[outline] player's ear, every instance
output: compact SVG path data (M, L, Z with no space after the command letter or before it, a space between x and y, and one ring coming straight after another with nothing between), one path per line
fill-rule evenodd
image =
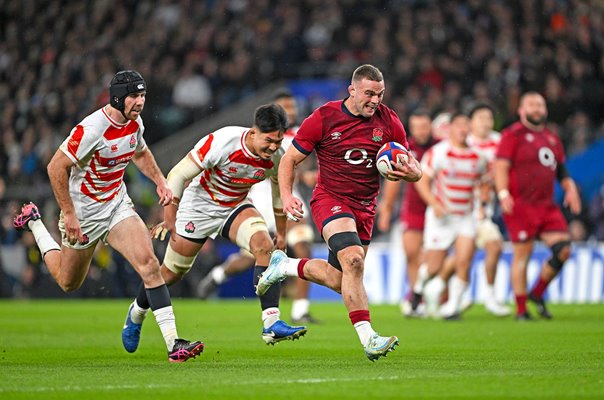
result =
M352 95L355 89L352 83L351 83L348 88L348 91L350 95Z

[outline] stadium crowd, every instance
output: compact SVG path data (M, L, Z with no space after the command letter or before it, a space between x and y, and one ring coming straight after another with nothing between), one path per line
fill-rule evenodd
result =
M604 138L604 4L598 1L564 0L481 1L381 0L369 3L350 0L333 1L237 0L147 0L70 2L65 0L12 2L0 0L0 199L2 206L0 241L3 245L22 244L29 268L19 276L1 279L0 294L14 294L17 286L27 296L27 288L41 269L31 238L22 237L11 229L11 219L20 204L12 188L25 185L30 200L39 201L46 215L56 215L56 204L47 190L46 163L77 121L108 102L108 82L118 69L135 68L146 78L149 89L144 114L146 142L153 144L206 115L225 108L275 79L333 78L348 79L350 71L360 63L371 62L383 71L389 82L386 100L405 123L411 112L420 107L435 112L465 107L478 99L494 105L497 130L514 121L520 94L532 89L544 94L550 112L549 127L561 137L568 156L579 153L596 140ZM577 222L584 236L604 240L604 202L600 194ZM155 218L153 189L137 175L132 173L129 192L149 222ZM121 261L100 255L95 263L100 266ZM127 287L110 295L132 295Z

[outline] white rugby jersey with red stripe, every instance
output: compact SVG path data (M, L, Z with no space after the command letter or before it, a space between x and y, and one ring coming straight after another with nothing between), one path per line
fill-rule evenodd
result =
M235 207L245 200L251 187L267 178L276 179L279 163L284 153L283 147L279 149L273 156L271 160L264 160L254 155L245 145L244 141L249 128L233 126L229 126L220 129L202 138L189 153L203 171L193 179L183 195L183 201L193 195L196 203L208 203L224 207ZM269 196L265 201L271 201Z
M468 137L467 141L470 146L480 152L486 157L488 164L488 171L490 179L494 179L494 161L496 157L497 149L501 140L501 134L495 131L491 131L486 138L482 138L472 135ZM495 207L495 198L494 193L491 193L490 199L487 204L484 210L485 214L489 218L493 216ZM476 207L478 207L480 201L477 195L476 202Z
M474 189L487 170L487 161L484 155L472 148L462 148L454 147L449 141L445 140L436 144L428 150L422 159L422 166L423 172L433 179L432 186L432 191L436 198L444 207L447 213L458 215L466 215L471 213L473 208Z
M486 138L480 138L476 136L472 135L468 136L467 142L470 147L474 148L482 153L486 157L489 164L489 169L491 169L491 165L494 161L496 157L496 153L501 137L500 133L495 131L491 131Z
M71 171L69 182L70 193L78 219L103 220L110 217L116 207L127 194L123 178L126 167L136 152L140 152L146 149L146 144L143 138L144 126L140 115L136 120L121 124L110 118L105 109L101 108L83 119L71 132L59 148L75 163Z

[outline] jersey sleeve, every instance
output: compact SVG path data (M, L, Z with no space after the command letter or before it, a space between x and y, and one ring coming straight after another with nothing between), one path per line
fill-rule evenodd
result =
M497 148L496 155L496 159L503 159L512 160L513 156L516 151L517 143L517 139L515 134L511 131L502 131L501 139Z
M558 136L557 135L553 135L556 141L556 148L555 146L556 152L556 159L558 163L559 164L563 164L566 162L566 158L564 148Z
M305 155L309 155L321 140L323 136L323 123L320 109L317 109L308 117L304 120L291 144L298 150Z
M73 128L69 135L60 146L61 149L73 163L78 163L82 160L87 159L90 154L93 153L100 142L102 138L102 133L97 129L91 126L83 125L78 125Z
M213 133L211 133L199 140L192 150L189 153L200 168L204 169L208 169L216 165L220 157L221 146L217 142Z
M139 125L139 129L137 135L137 146L135 150L138 154L139 153L147 149L147 145L145 140L143 136L145 129L144 125L141 118L139 116L138 121Z

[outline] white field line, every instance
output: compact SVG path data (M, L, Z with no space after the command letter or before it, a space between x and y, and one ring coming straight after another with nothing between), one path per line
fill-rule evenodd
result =
M176 384L132 384L110 385L89 385L85 386L71 385L60 387L30 387L8 388L0 388L0 393L32 393L55 392L78 392L101 391L135 390L148 389L169 389L183 386L175 383ZM388 381L399 380L398 376L380 377L362 379L356 378L315 378L293 379L266 381L247 381L229 382L229 386L238 385L236 386L245 385L290 384L318 384L339 382L382 381ZM208 383L203 384L208 386Z

